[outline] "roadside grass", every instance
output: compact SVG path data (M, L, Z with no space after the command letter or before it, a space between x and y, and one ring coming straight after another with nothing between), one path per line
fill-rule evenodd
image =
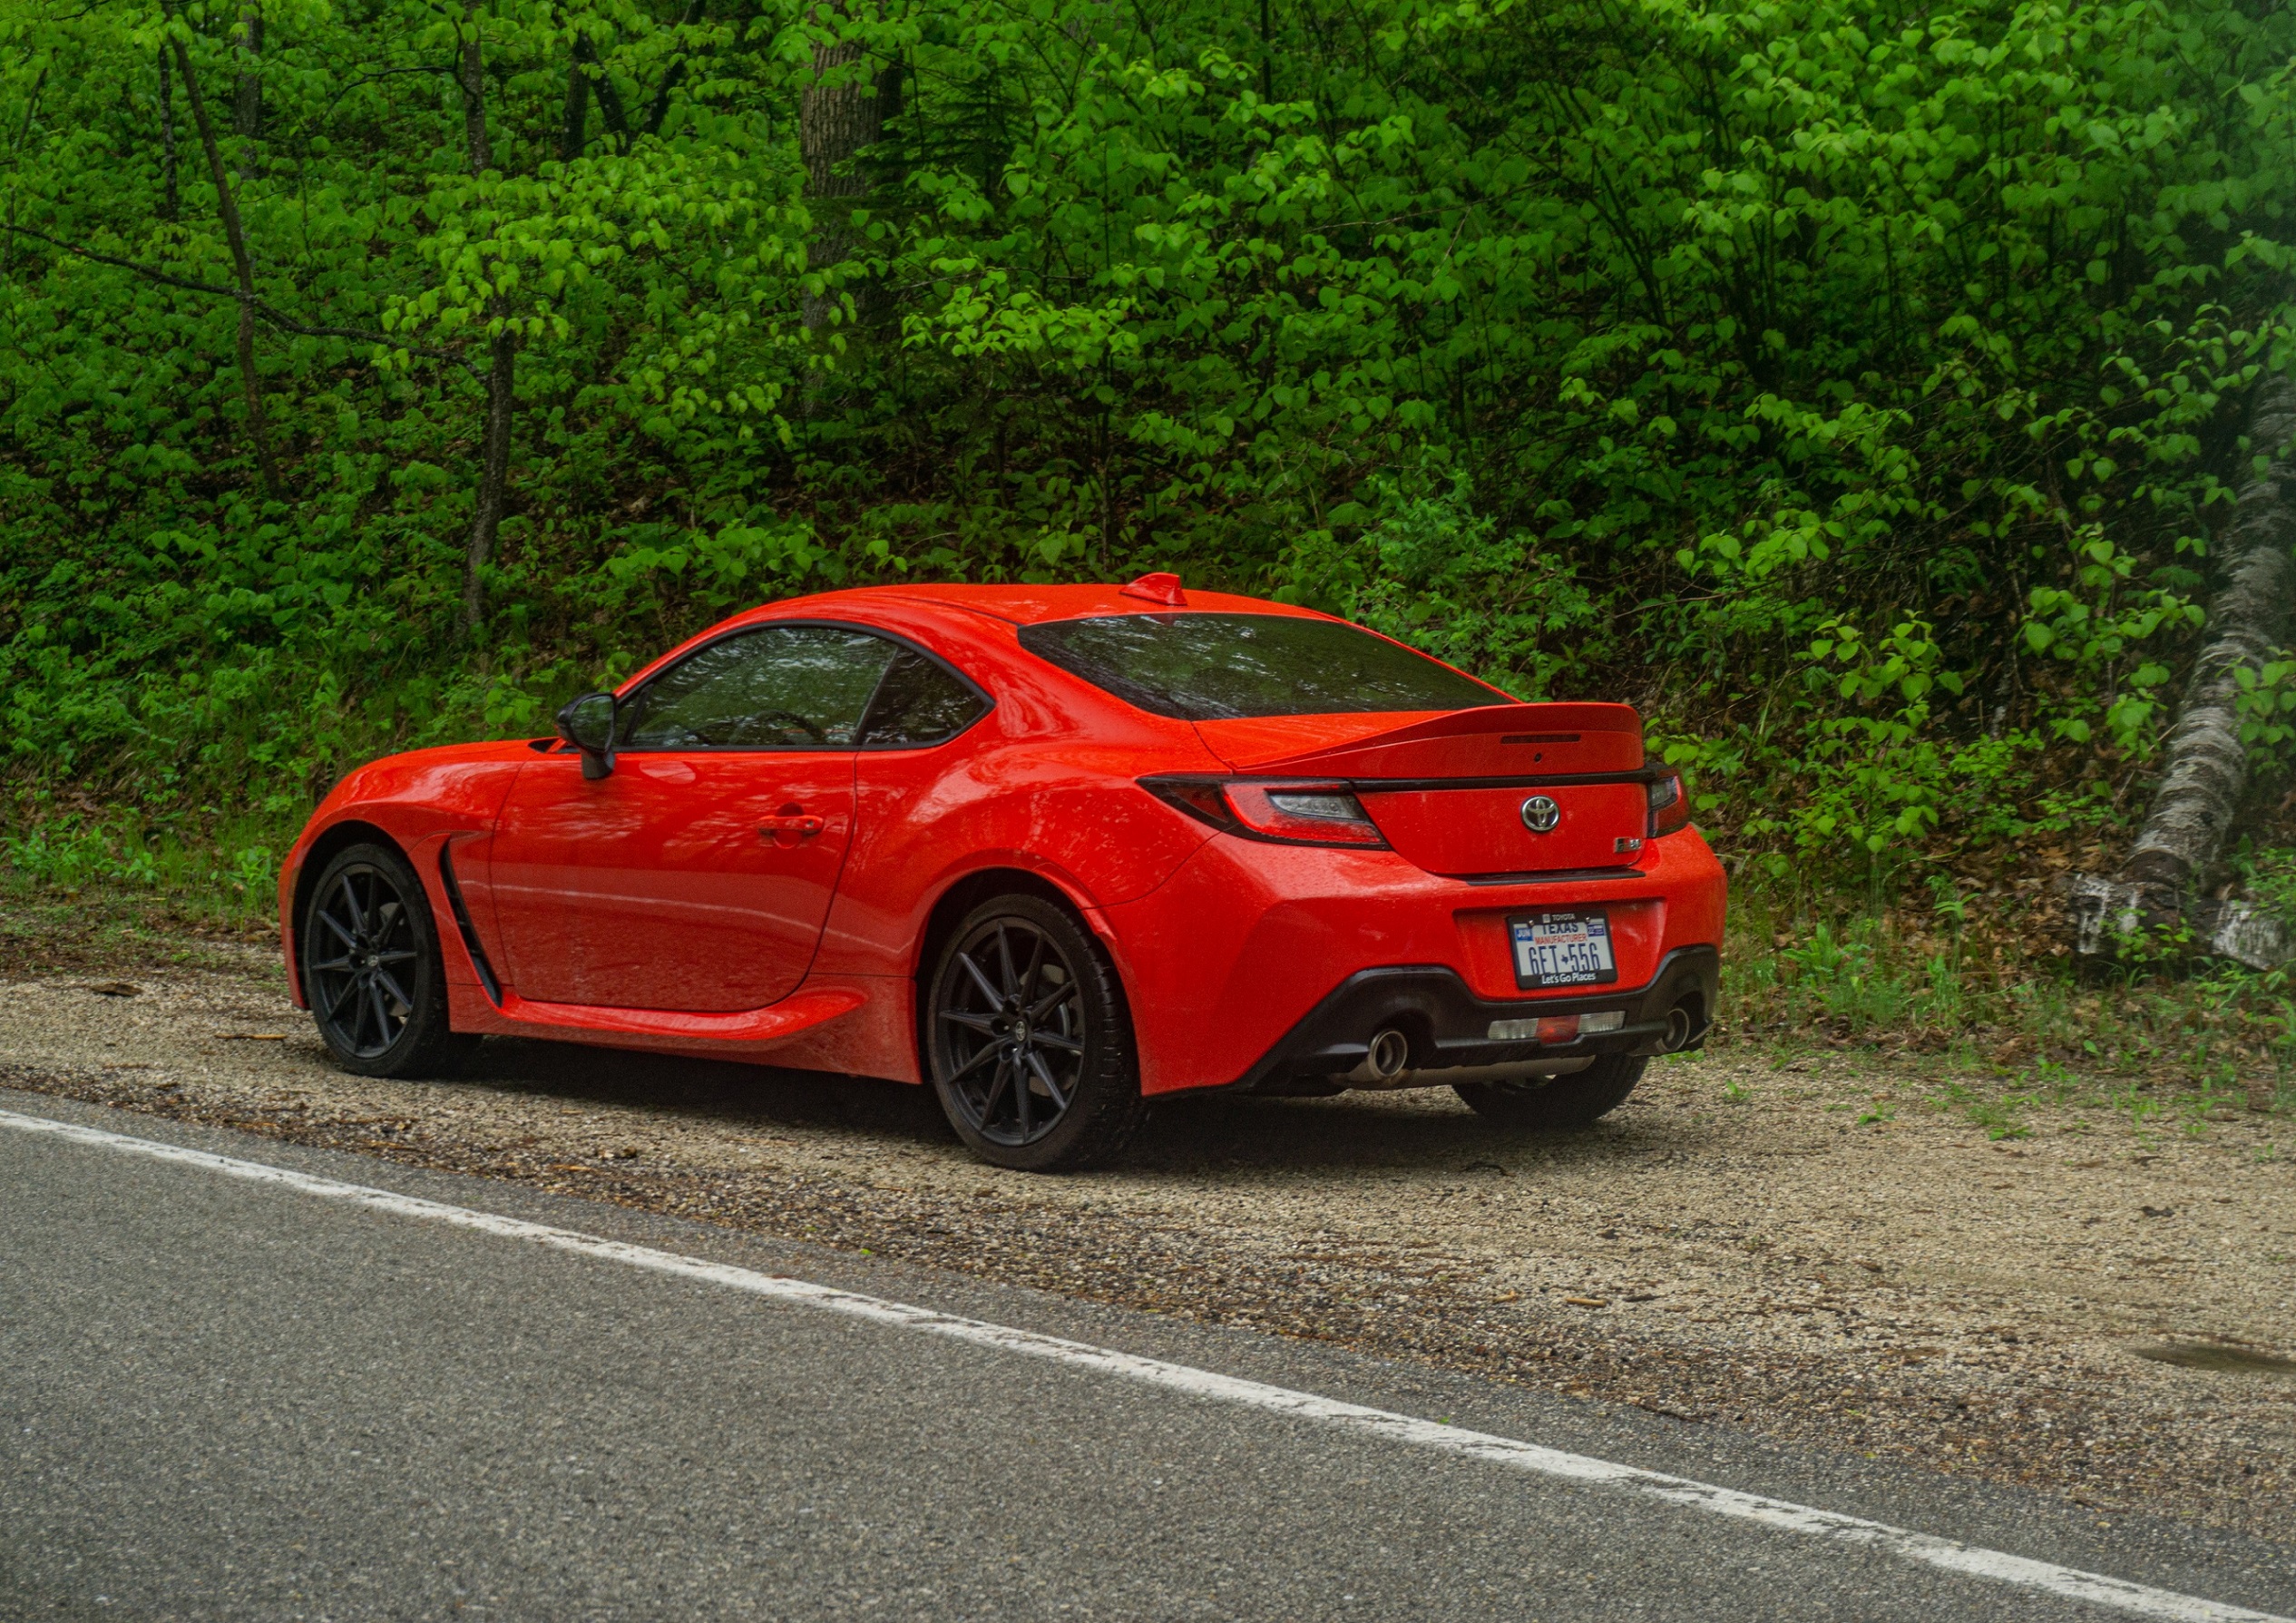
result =
M13 827L0 834L0 971L33 972L163 965L244 968L247 947L272 939L278 861L292 836L254 816L220 817L202 828L181 831L84 806L9 821Z
M2229 965L2189 976L2117 973L2092 982L2075 975L2049 907L1998 912L1980 929L1958 905L1930 911L1796 901L1752 884L1734 890L1724 963L1724 1019L1713 1046L1745 1045L1774 1053L1782 1064L1812 1051L1857 1050L1921 1062L1929 1086L1875 1094L1859 1116L1860 1125L1885 1125L1913 1102L1959 1115L1997 1140L2029 1137L2031 1114L2119 1116L2142 1137L2205 1134L2209 1124L2249 1113L2296 1112L2296 964L2260 973Z

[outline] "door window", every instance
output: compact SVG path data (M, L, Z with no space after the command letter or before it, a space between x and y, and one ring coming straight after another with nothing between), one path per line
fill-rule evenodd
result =
M864 745L879 748L921 747L940 743L954 736L983 713L987 707L977 692L932 659L907 648L895 655L876 690L859 738Z
M728 748L852 748L871 698L900 649L882 638L846 627L777 624L739 632L707 645L649 681L625 706L619 748L631 751Z

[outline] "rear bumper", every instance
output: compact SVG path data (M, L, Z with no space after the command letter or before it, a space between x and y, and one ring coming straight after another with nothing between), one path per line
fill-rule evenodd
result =
M1533 1065L1549 1060L1561 1064L1606 1054L1695 1051L1703 1045L1718 998L1719 953L1712 945L1695 944L1667 952L1652 978L1637 989L1541 999L1529 1012L1520 1001L1497 1002L1477 997L1451 967L1431 965L1371 968L1349 975L1232 1086L1241 1091L1346 1074L1365 1062L1374 1033L1400 1029L1412 1043L1411 1067L1416 1080L1440 1085L1443 1071L1472 1067ZM1493 1041L1489 1033L1495 1022L1519 1022L1528 1012L1544 1017L1612 1012L1623 1014L1623 1025L1613 1031L1547 1046L1534 1041ZM1684 1008L1688 1020L1669 1043L1670 1014Z
M1093 921L1118 963L1139 1044L1142 1089L1148 1094L1236 1086L1268 1063L1328 1010L1378 993L1421 1018L1429 1060L1466 1066L1464 1049L1489 1048L1491 1021L1626 1008L1680 973L1677 954L1695 947L1717 948L1723 938L1727 885L1721 865L1693 829L1651 840L1633 867L1594 874L1562 872L1478 882L1431 875L1391 851L1281 846L1215 835L1164 884L1134 901L1094 911ZM1607 910L1619 982L1616 985L1525 990L1517 983L1508 918L1530 910L1588 905ZM1352 1029L1344 1021L1308 1046L1363 1041L1374 1028Z

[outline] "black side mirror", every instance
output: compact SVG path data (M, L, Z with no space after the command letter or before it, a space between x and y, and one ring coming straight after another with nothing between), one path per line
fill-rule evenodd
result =
M611 774L614 767L614 738L616 725L616 700L611 691L585 694L568 702L556 716L558 736L581 751L583 777L600 779Z

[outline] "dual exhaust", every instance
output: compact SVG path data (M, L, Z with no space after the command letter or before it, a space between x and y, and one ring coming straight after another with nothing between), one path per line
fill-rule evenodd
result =
M1413 1070L1412 1040L1407 1032L1392 1024L1375 1031L1367 1043L1364 1058L1351 1071L1332 1080L1351 1088L1373 1090L1448 1085L1459 1082L1517 1077L1561 1075L1592 1065L1594 1055L1577 1055L1549 1061L1516 1061L1506 1065L1460 1067ZM1667 1010L1664 1032L1658 1038L1656 1052L1679 1052L1697 1036L1701 1026L1693 998L1685 998Z

